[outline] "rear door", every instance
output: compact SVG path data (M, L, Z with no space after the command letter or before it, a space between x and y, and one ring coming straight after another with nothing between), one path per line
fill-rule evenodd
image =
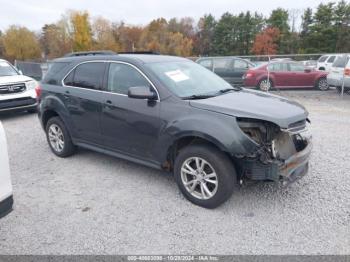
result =
M102 109L102 105L104 97L102 92L103 86L103 81L105 72L106 64L105 62L92 62L85 62L79 65L73 70L68 75L64 80L65 89L64 99L65 105L69 112L75 132L80 137L76 137L84 142L98 145L102 144L100 124Z
M242 59L234 59L233 70L233 80L234 84L238 84L239 85L243 84L243 76L250 67L249 63Z
M331 69L332 65L336 59L338 57L334 55L332 56L330 56L326 62L325 65L325 69L328 73Z
M273 63L268 66L270 75L274 83L273 83L275 87L286 87L290 86L290 72L289 72L287 63L281 62L276 62L278 63Z
M234 75L233 64L234 66L233 59L231 58L214 58L213 61L213 72L215 73L231 84L234 84L234 79L235 79Z
M153 148L158 137L160 125L159 115L160 111L160 101L151 101L144 99L129 98L127 94L130 87L143 86L148 86L153 92L157 93L151 83L139 69L130 64L122 62L111 62L108 71L108 78L107 91L104 95L102 122L101 122L104 145L108 149L112 150L140 158L145 160L152 159Z

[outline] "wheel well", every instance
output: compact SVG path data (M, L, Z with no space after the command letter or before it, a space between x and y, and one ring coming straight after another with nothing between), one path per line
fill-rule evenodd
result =
M55 111L51 110L46 110L48 111L45 111L42 117L42 120L44 128L46 128L47 122L48 122L50 118L54 117L59 116Z
M190 145L199 144L205 144L210 145L214 147L219 150L224 152L221 148L214 143L208 140L201 137L195 136L190 136L186 137L183 137L175 141L172 146L168 149L167 156L167 161L168 162L164 163L163 167L168 170L172 170L174 165L175 159L179 151L185 147ZM229 155L226 151L227 155Z

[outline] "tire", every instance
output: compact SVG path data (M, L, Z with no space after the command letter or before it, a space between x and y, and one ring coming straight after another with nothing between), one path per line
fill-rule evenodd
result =
M264 92L271 90L273 86L273 81L272 83L271 79L263 78L265 79L260 80L258 84L257 88L262 91L266 91Z
M323 77L319 79L318 80L316 84L316 88L322 91L326 91L329 90L329 86L327 82L327 79L324 77Z
M187 200L198 206L211 209L218 207L229 198L237 185L237 175L232 161L221 151L212 146L203 144L199 144L197 145L190 145L180 150L175 160L174 175L177 185ZM205 172L201 174L193 172L185 165L187 164L194 170L197 164L196 159L201 163L204 163L202 170ZM209 195L202 184L205 184L206 189L213 195ZM193 187L192 194L190 191L192 186ZM217 176L213 177L213 172ZM186 181L189 185L185 185ZM186 169L186 172L181 171ZM196 181L191 183L190 181Z
M48 120L46 127L46 134L48 143L52 152L59 157L65 158L66 157L73 155L75 151L75 147L72 142L70 135L67 129L62 120L58 117L53 117ZM63 140L63 145L62 143Z

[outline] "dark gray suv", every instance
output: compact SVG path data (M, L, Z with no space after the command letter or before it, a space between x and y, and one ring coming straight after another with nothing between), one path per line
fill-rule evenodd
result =
M208 208L215 208L229 198L237 184L246 180L277 181L289 183L306 174L308 170L308 161L311 150L311 140L306 131L308 113L303 107L295 102L276 96L256 91L235 88L210 71L187 59L169 56L137 54L73 56L54 60L39 90L39 117L46 134L49 145L54 154L60 157L66 157L73 154L77 146L93 150L173 173L180 189L186 198L195 204Z

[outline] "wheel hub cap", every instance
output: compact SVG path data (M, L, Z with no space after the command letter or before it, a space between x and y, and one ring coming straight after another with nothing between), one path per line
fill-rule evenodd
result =
M64 138L63 133L61 129L58 125L54 124L52 124L49 128L48 134L49 140L51 146L55 151L59 153L63 151L64 147Z
M218 178L216 173L214 169L211 164L202 158L198 157L192 157L185 160L181 168L181 176L182 182L188 192L193 196L199 199L206 200L212 198L216 194L218 186Z

